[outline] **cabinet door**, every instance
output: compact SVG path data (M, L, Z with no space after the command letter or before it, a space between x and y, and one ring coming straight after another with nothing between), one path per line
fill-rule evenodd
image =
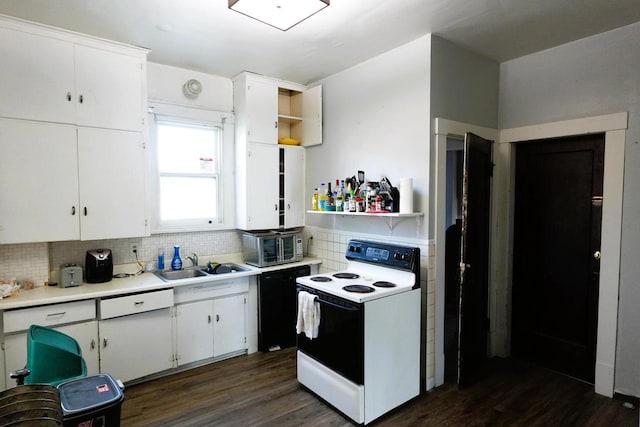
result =
M322 86L317 86L305 91L302 95L302 115L303 119L302 124L302 145L306 147L316 145L322 144Z
M82 323L57 327L55 328L68 335L73 337L78 343L80 345L83 357L87 366L87 374L90 375L96 374L100 372L99 365L99 353L98 322L96 321Z
M247 79L246 95L247 95L246 105L247 113L247 141L271 144L277 144L278 132L277 134L278 96L278 88L273 83L254 79Z
M16 243L70 240L79 239L79 214L77 164L76 128L71 126L7 119L0 119L0 217L0 243Z
M213 357L213 304L211 300L205 300L176 306L176 332L177 346L178 366Z
M245 313L246 301L245 294L221 298L213 300L214 324L214 356L217 356L240 350L246 349L245 318Z
M277 228L279 224L279 150L277 145L255 144L248 144L247 157L246 201L247 207L246 217L247 229L262 229Z
M0 116L64 123L73 123L75 107L74 96L74 53L72 44L58 40L4 28L0 28L0 56L2 63L0 70L0 91L2 98L0 105Z
M304 148L300 147L286 147L282 148L285 152L284 175L284 192L285 202L284 206L285 214L285 228L298 227L304 226L304 189L305 185L304 164Z
M91 321L78 324L54 327L58 330L76 339L81 348L83 357L87 366L87 375L99 373L98 340L98 326L97 321ZM26 366L27 358L27 332L5 336L4 344L5 362L5 379L7 388L15 385L15 379L10 378L10 373Z
M122 238L146 235L145 186L145 153L142 133L90 128L78 128L78 147L80 194L81 236L82 240L92 240L110 238Z
M137 131L142 131L144 123L143 118L144 81L143 77L144 67L141 59L127 55L109 52L76 44L75 49L75 61L77 116L77 125Z
M10 373L26 366L27 358L26 332L21 334L8 335L4 337L5 370L5 377L6 387L10 388L16 385L16 380L11 378L10 377Z
M170 308L99 321L100 345L100 364L101 372L108 373L124 382L172 368L172 326Z

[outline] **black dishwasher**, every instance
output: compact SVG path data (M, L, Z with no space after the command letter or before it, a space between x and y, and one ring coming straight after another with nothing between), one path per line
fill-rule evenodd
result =
M310 266L302 266L263 273L259 276L258 285L258 315L259 319L258 328L258 346L260 351L267 352L294 346L296 342L296 310L297 306L296 293L296 278L310 275Z

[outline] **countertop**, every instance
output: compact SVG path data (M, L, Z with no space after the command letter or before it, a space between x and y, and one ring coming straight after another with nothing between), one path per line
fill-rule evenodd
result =
M234 262L247 270L240 272L168 281L163 280L152 272L146 272L139 275L113 279L109 282L94 284L83 282L81 286L62 288L55 286L40 286L30 290L22 290L19 294L0 300L0 310L5 310L42 305L116 296L165 289L169 289L192 284L218 281L258 275L267 272L307 265L320 264L320 259L306 256L303 261L275 266L260 268L239 262ZM120 271L128 269L120 266L114 266Z

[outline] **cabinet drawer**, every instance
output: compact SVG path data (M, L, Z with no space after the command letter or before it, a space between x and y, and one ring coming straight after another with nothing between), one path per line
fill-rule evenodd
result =
M175 304L219 297L230 295L249 292L249 277L243 277L235 279L223 280L205 283L200 283L192 285L183 286L175 288Z
M173 306L173 290L169 289L161 291L137 294L133 295L103 300L100 301L100 318L105 319L134 314L165 308Z
M43 306L24 309L11 310L3 312L4 330L5 333L27 330L33 324L49 327L64 324L81 321L95 319L96 315L96 307L95 300L81 301Z

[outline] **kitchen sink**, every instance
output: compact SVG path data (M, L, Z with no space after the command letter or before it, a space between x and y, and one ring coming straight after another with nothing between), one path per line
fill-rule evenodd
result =
M233 263L223 263L221 264L217 264L217 268L210 270L206 267L191 267L180 270L171 270L160 272L155 272L156 275L165 281L169 281L185 279L202 277L214 275L234 273L246 271L250 269Z
M211 268L204 268L201 270L207 274L222 274L235 273L239 272L248 271L248 269L233 263L223 263L217 265L217 268L209 269Z
M178 280L183 279L201 277L209 275L200 269L191 268L189 269L178 270L172 271L174 270L159 272L155 273L161 278L167 280Z

